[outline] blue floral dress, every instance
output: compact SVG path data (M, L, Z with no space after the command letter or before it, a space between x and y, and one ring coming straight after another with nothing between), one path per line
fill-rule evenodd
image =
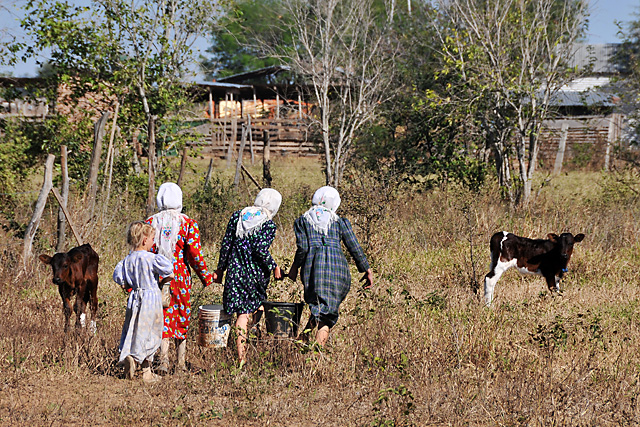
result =
M218 270L226 272L223 296L223 303L225 312L242 314L255 312L266 298L266 292L271 273L277 266L269 251L276 234L276 224L271 220L266 221L259 230L250 235L240 238L236 236L237 224L240 218L240 211L236 211L232 215L227 227L221 246Z

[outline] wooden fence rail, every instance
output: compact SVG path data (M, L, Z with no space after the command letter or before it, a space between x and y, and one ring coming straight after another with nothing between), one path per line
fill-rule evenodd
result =
M296 119L282 119L246 117L248 118L221 118L211 119L200 125L192 128L192 132L199 137L193 139L188 145L205 147L209 151L221 156L229 157L229 153L237 151L239 143L242 139L243 128L247 132L245 136L250 143L250 152L252 156L255 152L262 153L265 132L269 135L272 152L284 154L303 155L314 155L318 153L318 146L313 140L313 131L308 121Z

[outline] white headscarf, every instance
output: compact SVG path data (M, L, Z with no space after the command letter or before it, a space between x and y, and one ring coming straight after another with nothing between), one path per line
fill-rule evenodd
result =
M324 186L316 191L312 199L313 206L306 212L303 215L305 218L315 230L327 236L330 225L339 219L338 215L335 212L339 207L341 200L339 193L335 188L328 186Z
M182 205L182 192L179 186L174 183L169 182L161 184L156 199L158 208L161 211L151 217L151 225L156 229L155 242L158 253L175 262L174 256L175 249L178 238L179 232L187 217L181 213Z
M260 229L265 222L273 218L279 209L282 201L282 196L277 190L269 188L261 189L256 198L253 206L247 207L242 210L237 225L236 232L236 236L242 238L251 235Z

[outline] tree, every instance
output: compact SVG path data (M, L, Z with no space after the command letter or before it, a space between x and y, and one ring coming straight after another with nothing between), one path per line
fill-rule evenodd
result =
M295 40L294 44L270 45L270 39L254 33L252 39L264 54L278 59L291 67L292 72L309 85L312 96L319 108L319 115L315 118L324 148L326 184L338 187L355 140L365 125L376 118L379 106L393 95L388 92L393 76L396 47L392 38L387 36L390 23L385 4L371 0L291 0L279 2L283 18L278 21L276 26Z
M375 122L367 131L368 135L357 146L358 154L372 172L390 167L389 171L393 174L402 173L414 188L428 189L436 185L442 185L449 181L459 182L471 189L477 189L483 182L486 172L483 140L476 123L481 108L475 99L476 95L470 85L457 73L447 72L448 64L442 54L435 26L424 25L425 22L440 22L445 25L444 17L430 3L418 2L411 11L403 8L396 8L391 36L395 37L399 44L399 50L396 59L397 74L391 89L397 96L382 106L382 119Z
M276 58L263 55L258 47L250 41L252 37L257 37L269 45L289 46L293 44L290 34L287 34L285 28L277 25L283 18L284 11L281 6L281 0L242 0L229 5L229 9L225 11L219 22L212 26L210 30L211 46L205 51L213 56L201 61L200 65L207 78L224 77L280 64Z
M576 43L584 33L588 3L584 0L440 0L440 8L451 23L445 27L437 27L444 55L448 61L447 72L456 72L473 87L486 108L487 115L482 120L494 152L498 174L513 203L527 202L530 198L532 181L538 154L538 136L543 122L550 114L552 97L561 87L575 76L575 70L570 69L567 64L574 52ZM511 158L515 154L519 178L515 181L509 174Z
M61 1L33 0L26 5L27 15L21 24L35 42L32 46L22 45L27 57L47 48L51 50L51 63L57 72L55 78L71 86L75 98L91 91L107 98L112 96L124 102L123 114L128 115L130 129L135 133L139 127L145 127L149 148L149 186L148 209L154 209L154 166L156 122L170 111L175 111L185 101L186 89L185 78L189 72L189 65L195 61L191 49L197 39L219 15L218 8L219 3L202 0L93 0L90 7L74 6Z

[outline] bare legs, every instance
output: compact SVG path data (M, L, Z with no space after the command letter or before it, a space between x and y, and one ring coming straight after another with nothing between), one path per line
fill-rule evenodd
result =
M316 341L319 345L323 347L325 346L329 336L330 329L328 325L326 325L312 316L309 320L307 324L304 329L302 338L306 341L308 341L308 336L317 326L316 337Z
M247 327L251 314L243 313L245 314L238 314L235 326L236 326L237 340L236 338L237 351L239 360L242 365L246 362L246 349L247 331Z
M246 364L246 342L248 338L248 333L260 320L265 309L262 306L252 314L250 313L238 314L235 325L236 327L237 338L236 340L238 356L241 365Z

